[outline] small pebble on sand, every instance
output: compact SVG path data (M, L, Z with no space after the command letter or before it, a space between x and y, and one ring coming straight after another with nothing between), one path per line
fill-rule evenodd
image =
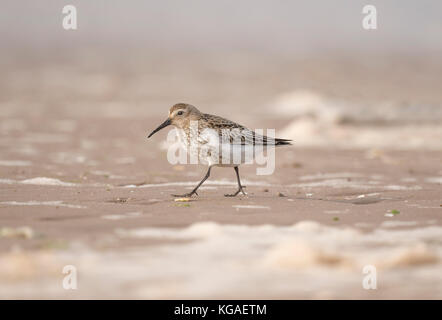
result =
M176 202L188 202L192 201L191 198L183 197L185 198L177 198L173 200Z

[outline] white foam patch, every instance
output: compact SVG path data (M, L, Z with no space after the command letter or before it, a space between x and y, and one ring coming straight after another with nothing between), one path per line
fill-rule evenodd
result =
M81 164L86 162L86 156L85 156L81 154L77 154L65 152L58 152L58 153L51 155L51 159L56 163L65 164Z
M327 179L325 180L312 182L292 184L288 187L311 188L323 187L342 188L368 189L374 188L373 184L374 185L378 185L380 183L377 181L369 181L367 182L358 180L358 181L354 180L342 179Z
M362 194L357 196L357 198L373 197L376 196L380 195L380 193L374 192L375 193Z
M17 183L15 180L9 179L0 179L0 183L3 184L12 184Z
M341 214L345 214L349 213L349 209L344 209L346 210L325 210L324 213L327 214L334 214L332 215Z
M408 186L392 185L388 185L383 188L386 190L398 191L405 190L421 190L422 188L422 187L417 185L413 186Z
M426 181L431 183L442 184L442 176L440 177L430 177L425 179Z
M338 108L333 105L318 93L307 89L300 89L282 94L277 98L273 105L272 109L275 110L282 115L287 116L300 117L308 115L318 117L327 121L338 121L340 114Z
M43 177L35 177L37 178L27 179L20 182L20 183L25 184L36 185L40 185L59 186L73 186L77 185L73 183L64 182L58 179Z
M286 187L304 188L308 189L325 187L336 188L364 189L368 190L373 189L378 189L394 191L409 190L421 190L423 187L416 185L412 186L390 185L382 186L380 181L376 180L367 180L355 178L354 179L342 178L337 178L333 179L328 179L320 181L316 181L301 183L291 184ZM312 176L306 176L309 178L307 180L311 180Z
M101 216L102 219L111 220L120 220L139 217L142 215L142 212L130 212L128 213L123 214L119 214L105 215Z
M19 238L30 239L34 237L35 233L32 228L25 226L21 227L14 228L6 227L0 227L0 239L1 237L8 238Z
M401 178L401 181L404 182L416 182L417 180L416 178L410 177L404 177L406 178Z
M23 202L19 201L10 201L0 202L0 205L17 206L50 206L63 207L81 209L86 208L86 207L79 205L67 204L61 201L56 200L58 201L27 201Z
M19 160L0 160L0 166L28 166L32 165L32 163L31 161Z
M404 230L390 229L377 229L372 232L361 232L355 229L330 227L307 221L303 221L291 226L262 225L258 226L234 225L222 225L210 222L197 223L185 228L151 228L117 229L116 236L125 239L146 239L166 242L160 245L139 246L117 251L97 251L81 248L73 251L33 252L9 253L0 255L0 279L19 279L15 281L2 281L0 297L24 297L40 297L53 296L55 292L65 292L59 289L59 267L74 262L78 270L82 270L82 289L77 294L81 297L115 298L123 295L120 289L125 288L124 297L149 299L184 298L276 298L388 298L424 297L441 298L442 294L439 290L442 280L440 276L442 251L440 235L442 227L434 226ZM382 276L382 290L363 290L361 283L364 276L362 270L365 265L373 265ZM32 261L34 277L29 276L29 261Z
M363 175L358 173L340 172L336 173L318 173L314 175L310 175L302 176L298 179L302 181L330 179L339 178L358 178L363 177Z
M253 205L234 205L231 207L238 209L265 209L269 210L271 208L267 206Z
M14 152L25 155L34 155L38 153L38 150L32 146L28 144L22 144L19 146L14 146L12 149Z
M442 252L439 244L442 227L429 227L411 230L386 230L378 229L371 233L363 233L351 228L339 229L306 221L290 226L281 227L267 225L255 226L221 225L214 223L198 223L184 229L166 228L157 228L121 229L117 231L118 236L125 238L152 238L174 240L190 240L177 246L165 245L153 250L146 258L149 263L149 273L153 279L162 275L163 283L152 288L146 285L138 291L144 297L195 297L199 295L214 297L227 296L239 297L257 292L256 284L263 289L259 297L267 297L275 295L314 297L314 293L327 288L333 297L349 297L356 292L361 293L361 276L363 266L370 264L382 271L384 284L401 284L405 275L415 280L409 285L421 291L434 287L434 280L441 266L439 262ZM168 290L174 281L167 277L179 276L180 284L174 284L172 292ZM423 272L430 272L433 276L419 277ZM401 290L406 290L399 286L396 293L400 295ZM398 269L406 266L405 270Z
M439 108L428 105L422 105L417 108L404 108L401 103L393 101L380 102L372 105L349 103L322 96L319 92L303 89L299 89L282 94L276 98L270 109L286 117L292 117L292 122L280 132L280 136L295 140L297 146L310 146L327 147L331 145L335 148L389 148L406 150L415 149L426 149L439 150L442 146L442 127L427 115L439 112ZM388 124L389 119L394 121L394 125ZM421 112L424 107L428 112Z
M63 143L68 141L69 137L66 135L59 134L37 133L28 133L28 134L20 139L22 142L29 143L40 143L44 144L49 143Z
M76 187L85 187L83 186L92 187L107 187L111 188L114 186L107 184L94 183L92 184L78 184L66 182L54 178L40 177L28 179L22 180L4 179L0 179L0 184L23 184L30 185L53 186Z
M442 209L442 207L440 206L428 206L417 204L407 204L407 206L414 207L421 209Z
M384 221L381 225L381 227L385 228L404 227L416 226L419 223L416 221L402 221L396 220L398 221Z

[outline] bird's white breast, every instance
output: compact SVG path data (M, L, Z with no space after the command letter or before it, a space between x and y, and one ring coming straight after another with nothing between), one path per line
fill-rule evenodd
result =
M198 163L211 166L231 167L246 163L252 163L256 155L261 152L262 148L249 144L242 145L240 144L224 143L216 131L212 130L207 130L200 133L194 132L190 130L187 132L181 129L176 129L178 138L182 146L191 158L198 159Z

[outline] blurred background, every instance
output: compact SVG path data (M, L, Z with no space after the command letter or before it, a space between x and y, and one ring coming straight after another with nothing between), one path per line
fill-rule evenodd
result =
M244 124L253 127L270 126L260 121L264 117L283 121L270 123L287 137L296 139L299 146L381 147L437 149L441 147L442 54L442 4L438 1L370 1L377 9L377 30L362 29L362 9L367 1L240 1L209 2L205 1L133 1L129 3L122 1L5 1L0 14L1 53L0 103L3 117L22 115L61 117L135 118L164 116L171 105L177 102L192 103L204 111L231 117ZM77 7L78 30L67 31L62 28L62 7L71 3Z

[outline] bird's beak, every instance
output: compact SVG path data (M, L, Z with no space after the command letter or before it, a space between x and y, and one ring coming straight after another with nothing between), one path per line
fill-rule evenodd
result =
M148 139L149 138L154 134L160 130L170 125L172 120L168 119L165 121L157 128L148 135Z

